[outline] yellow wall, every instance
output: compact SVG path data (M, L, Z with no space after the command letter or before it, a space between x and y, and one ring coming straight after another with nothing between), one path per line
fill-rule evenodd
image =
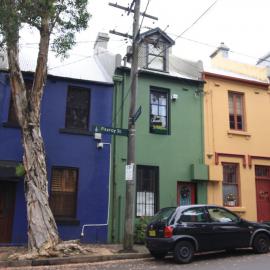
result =
M224 58L221 53L217 53L217 55L211 59L211 62L212 66L218 68L237 73L249 76L254 78L260 80L267 82L267 76L268 72L266 67L257 66L239 62L232 60L228 58Z
M269 122L270 110L270 92L262 86L253 85L248 82L240 82L229 79L223 79L206 75L205 79L206 81L204 92L205 142L205 157L206 163L209 167L208 203L212 203L222 205L223 201L222 192L222 169L221 162L239 163L240 197L240 207L231 207L232 210L238 212L244 217L251 220L257 220L255 177L254 165L266 165L270 166L270 160L253 160L251 169L248 165L243 167L243 159L239 157L227 157L223 156L219 157L219 165L215 165L215 153L223 153L243 155L247 158L248 155L270 157L270 126ZM229 129L229 116L228 91L235 91L244 94L244 106L246 125L246 130L241 132L236 132Z

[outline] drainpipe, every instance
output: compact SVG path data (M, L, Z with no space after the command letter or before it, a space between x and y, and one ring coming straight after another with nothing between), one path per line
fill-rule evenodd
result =
M109 146L110 156L109 172L108 185L108 204L107 208L108 208L107 212L107 216L106 223L94 224L84 224L82 227L81 234L80 234L82 238L84 235L84 229L87 227L103 227L108 226L109 217L110 209L110 188L111 170L111 159L112 161L111 152L111 143L102 143L98 142L100 143L98 144L107 145Z

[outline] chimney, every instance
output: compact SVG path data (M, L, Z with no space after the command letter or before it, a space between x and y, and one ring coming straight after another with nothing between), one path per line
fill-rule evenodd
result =
M216 55L220 54L223 56L221 57L228 58L229 47L226 46L224 42L221 42L219 47L209 56L212 58L214 58Z
M100 48L107 49L109 39L109 35L106 33L99 32L96 39L94 46L95 51L96 50Z

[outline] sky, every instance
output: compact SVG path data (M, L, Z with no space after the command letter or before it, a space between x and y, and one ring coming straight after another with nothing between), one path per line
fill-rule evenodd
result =
M270 37L269 30L270 0L217 0L216 4L194 25L181 37L176 39L182 32L191 26L216 0L149 0L147 12L149 14L158 17L158 22L144 17L142 25L141 32L147 31L150 28L158 27L165 31L171 38L176 40L172 50L174 55L191 60L201 60L207 62L211 53L223 42L231 49L230 58L249 63L256 63L259 58L270 52ZM109 30L115 30L120 32L132 34L132 13L128 16L125 11L109 6L109 2L116 3L120 5L127 6L133 0L89 0L88 8L92 16L89 22L89 26L87 30L77 35L77 45L71 53L76 54L80 57L91 55L93 53L92 49L98 32L102 32L109 33ZM124 56L127 45L131 44L131 40L126 40L125 38L110 34L109 49L116 53L120 53ZM141 0L141 11L145 11L148 0ZM28 34L24 35L23 43L29 41Z

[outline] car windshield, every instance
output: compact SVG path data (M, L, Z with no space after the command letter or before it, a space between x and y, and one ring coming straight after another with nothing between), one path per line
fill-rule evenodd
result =
M150 221L150 222L161 221L163 220L164 221L168 219L174 212L176 208L174 207L167 207L169 208L164 208L159 211L154 215Z

